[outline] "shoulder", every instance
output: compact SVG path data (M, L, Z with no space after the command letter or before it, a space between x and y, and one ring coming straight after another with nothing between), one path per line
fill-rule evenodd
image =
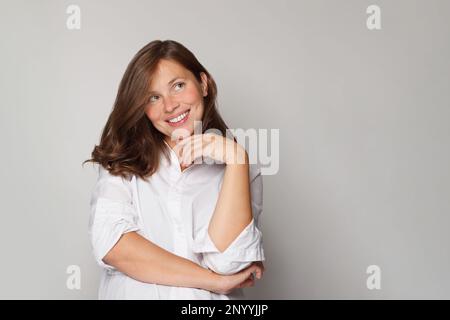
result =
M131 179L127 179L116 175L112 175L107 169L100 165L98 167L98 178L94 190L93 198L97 198L101 197L106 198L113 200L130 202L132 197Z
M125 183L129 183L131 180L131 178L127 179L123 178L122 176L116 175L111 174L110 171L101 165L98 165L98 174L99 180L108 180Z

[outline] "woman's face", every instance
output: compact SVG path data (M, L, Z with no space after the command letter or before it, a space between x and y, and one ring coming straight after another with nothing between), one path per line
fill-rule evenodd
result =
M188 134L192 135L194 131L194 121L201 121L204 109L203 99L207 94L207 75L201 72L202 83L199 83L192 73L181 65L174 61L164 59L159 62L152 80L150 84L150 99L148 103L145 107L145 113L156 129L165 135L166 142L172 147L175 145L176 141L172 141L172 133L178 129L185 129L176 132L176 136Z

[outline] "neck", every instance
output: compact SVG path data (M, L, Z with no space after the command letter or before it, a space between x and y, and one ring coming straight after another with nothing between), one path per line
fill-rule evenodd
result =
M169 145L171 149L175 149L174 148L176 144L176 142L171 140L171 139L166 137L165 139L164 137L164 141Z

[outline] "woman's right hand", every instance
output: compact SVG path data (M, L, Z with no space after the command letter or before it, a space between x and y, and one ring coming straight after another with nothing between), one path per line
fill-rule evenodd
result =
M217 279L211 291L221 294L229 294L233 290L239 288L249 287L253 286L255 281L253 273L255 273L257 280L261 279L264 272L264 267L262 261L256 261L258 262L253 262L250 266L233 275L223 275L217 274Z

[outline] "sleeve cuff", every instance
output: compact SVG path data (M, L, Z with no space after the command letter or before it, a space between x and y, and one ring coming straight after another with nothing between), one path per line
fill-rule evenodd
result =
M265 261L261 231L256 226L254 218L249 224L223 252L219 251L211 239L208 232L208 225L202 228L194 241L193 250L194 252L203 254L203 260L206 266L217 273L224 274L233 274L247 267L254 261Z
M124 233L135 231L139 230L133 209L131 206L125 203L113 202L107 199L98 199L95 211L95 217L91 227L90 234L93 250L96 261L100 266L109 270L116 270L114 267L104 263L102 259L113 247Z

